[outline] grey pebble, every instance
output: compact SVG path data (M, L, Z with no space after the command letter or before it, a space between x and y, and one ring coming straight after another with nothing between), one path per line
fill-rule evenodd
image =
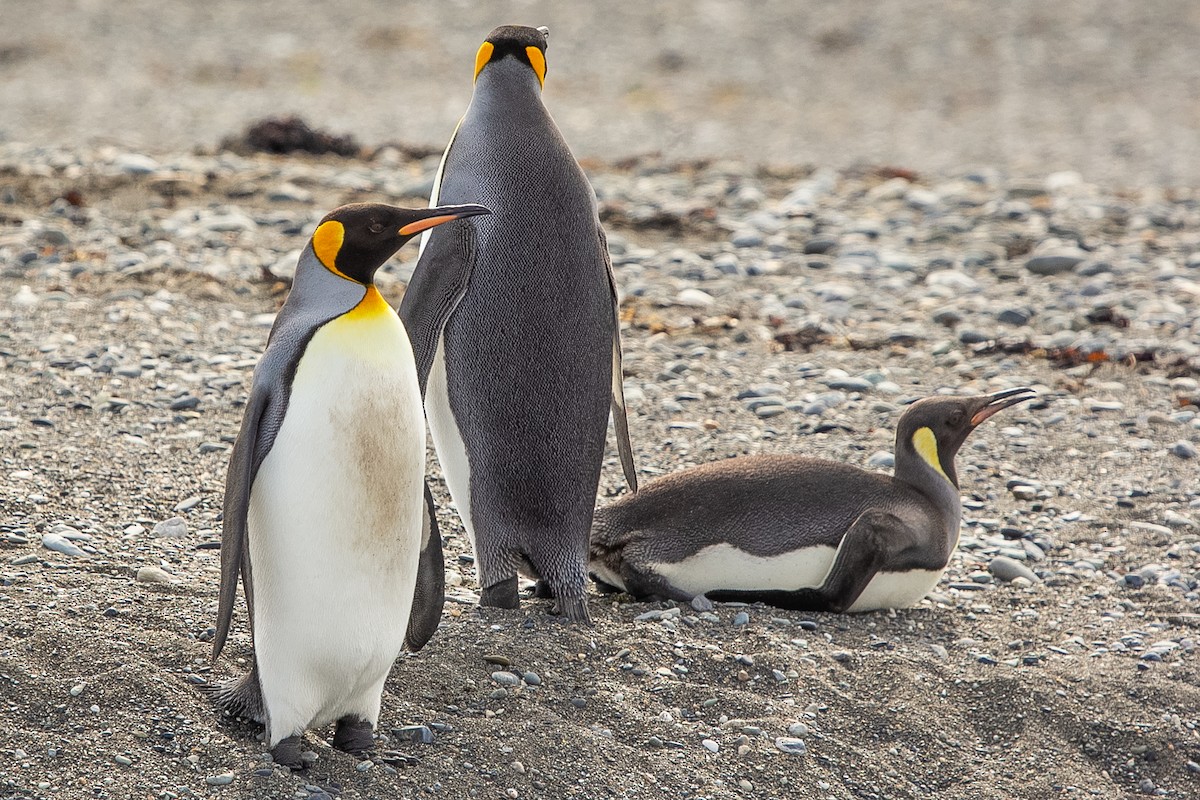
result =
M1186 440L1181 440L1170 445L1169 451L1173 455L1185 460L1189 460L1195 458L1198 453L1196 446Z
M62 535L55 533L47 533L43 535L41 540L43 547L50 550L74 557L86 557L88 554Z
M1085 259L1082 255L1039 255L1028 259L1025 264L1026 269L1033 274L1046 276L1062 274L1071 271Z
M740 611L734 617L732 623L735 626L742 626L747 625L750 621L750 617L748 613L744 611Z
M150 566L144 566L139 568L136 574L136 581L140 583L169 583L172 579L171 575L158 567Z
M892 452L884 451L877 451L868 458L866 464L868 468L876 469L889 468L894 468L895 464L895 457Z
M234 774L232 772L215 775L206 776L205 783L211 786L223 786L231 784L235 778Z
M188 530L186 521L180 517L173 517L155 524L152 533L155 537L168 538L182 538L187 536Z
M422 744L433 744L435 740L434 734L430 727L423 725L415 725L411 726L405 726L391 729L392 736L401 741L405 741Z
M539 686L543 682L540 676L537 672L528 671L523 674L522 678L526 684L533 686Z
M496 671L491 673L492 680L503 686L518 686L521 682L521 678L513 673L505 671Z
M1005 556L996 556L989 562L988 569L991 574L1002 581L1009 582L1019 577L1024 578L1032 583L1040 582L1038 576L1029 568L1015 559Z
M789 726L787 730L789 736L796 738L801 738L807 736L810 731L809 726L802 722L796 722Z
M791 737L777 737L774 741L775 747L783 753L791 755L805 755L807 751L807 745L802 739Z

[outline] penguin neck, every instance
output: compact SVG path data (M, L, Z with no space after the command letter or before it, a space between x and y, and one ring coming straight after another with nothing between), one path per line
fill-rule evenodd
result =
M480 73L476 82L469 112L491 116L500 116L505 118L520 119L533 115L549 117L542 100L541 88L531 68L510 57L490 65Z
M923 454L915 445L911 432L906 439L898 437L896 444L894 478L899 482L906 484L928 498L944 515L948 534L957 537L961 515L961 497L957 482L956 470L952 458L946 463L936 455L936 449L930 454L927 448Z

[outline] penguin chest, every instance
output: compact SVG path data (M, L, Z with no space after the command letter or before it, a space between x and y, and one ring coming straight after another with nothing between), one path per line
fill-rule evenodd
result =
M249 534L254 594L256 652L268 706L290 686L325 687L301 692L310 701L303 716L314 719L335 715L381 680L401 648L411 605L421 538L425 444L424 421L412 352L406 332L395 313L385 305L372 315L349 313L322 326L311 339L296 368L284 418L271 449L260 466L251 491Z

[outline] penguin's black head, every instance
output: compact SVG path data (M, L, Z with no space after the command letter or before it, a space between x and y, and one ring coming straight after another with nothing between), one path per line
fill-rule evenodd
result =
M374 274L402 245L420 232L459 218L491 213L490 209L477 205L458 205L416 209L408 209L377 203L358 203L340 206L322 219L312 237L313 250L319 261L334 274L365 285L373 283Z
M902 458L915 466L914 458L922 461L957 487L958 483L954 462L958 450L972 431L981 423L1001 410L1035 397L1032 389L1023 387L975 397L937 397L922 399L911 405L901 417L897 425L896 440L898 477Z
M508 25L498 27L492 31L477 52L475 71L475 79L488 64L496 63L506 58L511 57L531 68L539 82L539 86L544 85L546 70L545 52L547 48L549 32L547 27L532 27Z

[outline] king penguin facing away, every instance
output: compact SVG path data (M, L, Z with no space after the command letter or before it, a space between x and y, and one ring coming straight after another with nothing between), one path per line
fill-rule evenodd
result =
M654 481L636 495L624 497L597 512L590 547L590 570L602 588L627 592L639 598L690 600L700 611L711 607L711 600L762 602L789 609L838 612L908 607L919 602L938 581L958 541L962 512L954 456L973 429L997 412L1033 397L1032 389L1018 388L983 396L926 398L907 408L897 424L893 477L826 460L784 455L738 457L685 470Z
M585 596L587 541L597 491L610 404L626 483L637 491L624 407L616 291L594 192L543 104L540 94L546 73L547 30L506 25L493 31L477 52L473 98L444 155L436 177L432 203L479 201L494 214L450 225L429 234L399 311L412 338L433 441L451 494L475 547L482 605L517 608L519 569L539 578L538 593L556 597L559 612L576 621L589 621Z
M264 722L276 762L300 767L300 738L306 728L338 721L334 746L356 754L370 748L385 679L404 643L419 647L433 632L442 607L441 547L424 485L425 433L421 399L410 344L402 322L372 284L376 270L411 237L435 225L489 211L476 205L410 210L378 204L357 204L338 208L321 221L298 263L292 290L278 315L257 369L227 475L221 555L222 576L213 658L220 654L229 632L239 575L244 586L254 643L254 666L245 677L214 686L209 692L223 709Z

